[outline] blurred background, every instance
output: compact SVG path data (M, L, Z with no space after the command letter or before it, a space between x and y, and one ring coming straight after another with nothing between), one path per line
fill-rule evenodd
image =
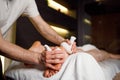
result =
M62 36L66 38L69 38L73 35L77 37L76 43L77 41L77 46L81 46L85 44L92 44L98 47L98 48L106 50L113 53L119 53L120 51L120 9L120 0L36 0L37 6L38 4L38 9L40 13L44 20L48 22L51 26L54 29ZM46 44L53 45L53 44L46 40L36 32L33 26L26 17L20 17L16 24L17 25L16 28L17 32L16 37L16 44L28 49L35 40L39 40L43 43L41 44ZM23 30L24 28L24 32Z

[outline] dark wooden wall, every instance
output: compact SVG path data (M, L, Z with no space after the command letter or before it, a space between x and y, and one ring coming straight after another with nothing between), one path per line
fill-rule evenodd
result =
M107 1L103 2L105 1L101 2L94 2L86 4L85 9L87 13L91 16L91 23L92 21L91 30L92 44L96 45L99 48L104 49L110 52L116 53L120 53L120 6L117 4L120 4L119 1L115 1L109 0L106 2Z
M92 40L93 44L94 44L100 48L102 48L108 51L117 53L119 51L120 47L119 43L120 45L120 13L113 13L111 14L107 14L92 16Z

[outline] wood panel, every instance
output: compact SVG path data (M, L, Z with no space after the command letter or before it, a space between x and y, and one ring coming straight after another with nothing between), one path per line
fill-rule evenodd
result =
M120 42L120 35L119 37L120 33L120 13L115 13L113 14L108 14L100 15L92 16L92 40L93 44L94 44L100 48L104 49L108 51L117 53L119 50L120 46L118 45Z

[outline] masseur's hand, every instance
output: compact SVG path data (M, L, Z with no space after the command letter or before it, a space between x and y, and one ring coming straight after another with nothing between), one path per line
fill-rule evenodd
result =
M61 70L62 64L63 63L54 63L50 64L45 64L48 65L53 66L50 68L48 68L45 70L43 75L45 75L43 76L48 78L52 76L58 72L59 72L60 68ZM59 53L64 54L64 57L62 57L63 59L64 62L67 58L68 56L68 52L67 54L66 49L65 51L63 47L51 47L52 51L56 54L61 54ZM56 58L56 56L52 56L52 60L57 60L55 61L63 60L60 58Z
M44 46L39 42L41 41L35 41L29 49L29 50L37 53L41 55L41 56L38 61L38 62L42 63L41 58L42 60L43 56L42 54L45 50ZM26 67L34 67L36 65L25 63L24 63ZM42 64L37 64L40 65Z
M39 59L40 64L41 63L45 63L43 64L47 66L46 67L56 70L59 70L61 68L59 67L53 66L53 64L58 64L59 63L60 64L64 62L66 57L64 53L66 53L64 51L60 50L55 50L55 48L52 49L52 51L45 51L45 50L44 46L39 42L41 41L35 41L31 47L28 49L31 51L39 53L41 56ZM24 64L28 67L34 67L35 65L27 63ZM38 65L41 66L41 65L42 64Z
M52 49L51 47L52 51L45 51L45 60L46 58L45 62L46 61L45 65L47 65L45 66L54 70L58 70L62 67L58 65L58 66L55 64L61 64L65 61L68 56L68 55L64 49L65 48L56 49L59 47L52 47Z

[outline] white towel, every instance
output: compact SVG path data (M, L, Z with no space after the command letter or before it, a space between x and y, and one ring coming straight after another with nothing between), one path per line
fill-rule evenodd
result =
M105 80L105 77L103 72L101 68L94 58L91 55L81 52L78 53L70 55L64 63L60 71L54 75L52 77L48 78L43 77L43 70L32 68L25 68L23 64L22 66L21 63L17 62L16 63L14 62L16 65L13 66L9 68L9 69L6 73L5 75L13 78L16 80ZM15 66L19 66L19 68L15 68Z
M108 60L106 60L102 62L99 62L99 64L101 67L103 71L105 76L105 80L113 80L113 78L114 78L116 74L120 72L120 60L110 59Z
M116 73L120 72L120 60L112 60L112 59L97 63L95 59L90 55L83 52L81 52L74 54L70 55L63 65L60 71L56 74L49 78L47 78L43 77L43 75L44 69L42 65L42 67L38 69L39 68L26 68L23 63L15 61L12 62L11 66L10 66L5 74L7 76L14 78L16 80L112 80L116 74ZM77 48L81 48L85 51L87 51L93 49L97 49L94 45L88 44L81 47L79 47Z

